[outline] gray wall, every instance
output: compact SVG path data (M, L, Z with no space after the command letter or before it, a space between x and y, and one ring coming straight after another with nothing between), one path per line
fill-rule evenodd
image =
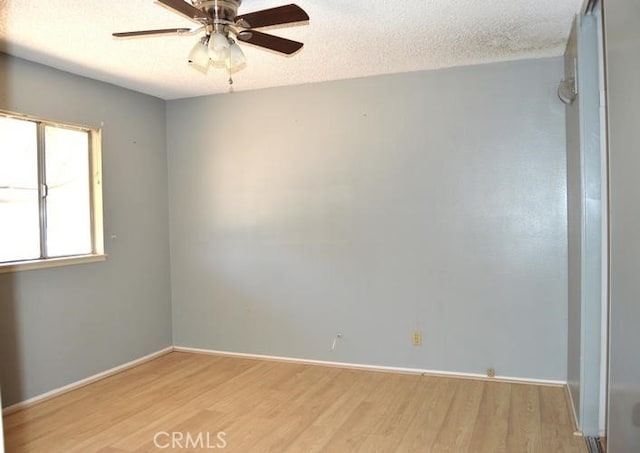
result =
M9 405L70 383L171 345L170 276L168 238L167 179L165 133L165 104L161 100L0 54L0 108L48 118L99 127L103 122L103 187L107 262L101 263L0 275L0 344L2 403Z
M640 91L637 84L640 79L640 28L637 21L640 16L640 3L636 0L605 0L604 5L605 31L607 50L610 190L610 350L608 450L612 453L640 452L640 328L640 279L638 275L640 259L640 208L638 186L640 171Z
M481 373L493 366L501 376L566 380L567 338L566 179L564 109L554 93L563 71L560 58L414 73L173 101L167 105L167 143L169 166L173 315L175 345L349 362ZM411 331L423 330L423 346L411 346ZM339 332L345 335L334 353L328 352L333 338Z

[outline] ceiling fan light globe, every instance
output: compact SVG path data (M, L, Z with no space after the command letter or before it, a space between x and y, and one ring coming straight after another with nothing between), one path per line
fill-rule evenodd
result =
M191 63L189 64L190 68L194 69L204 75L206 75L207 74L209 69L209 65L205 66L201 66Z
M209 55L208 50L205 39L204 39L197 42L192 49L189 55L188 59L190 64L197 69L205 72L208 68L209 64Z
M209 56L213 63L224 62L227 57L229 53L229 46L228 38L224 34L220 33L215 33L210 36L208 46L208 50Z
M231 71L238 71L242 69L246 66L247 61L245 56L240 46L235 42L230 45L229 52L229 57L227 61L227 68Z
M225 69L227 66L226 60L224 59L214 62L212 59L211 63L211 67L212 66L217 69Z
M209 52L210 62L211 65L217 68L226 68L226 63L229 59L229 49L225 49L224 51L216 52Z

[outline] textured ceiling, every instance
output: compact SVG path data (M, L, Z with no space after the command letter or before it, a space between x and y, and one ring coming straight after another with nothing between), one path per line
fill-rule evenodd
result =
M269 30L273 34L304 42L306 47L292 57L285 57L244 44L248 67L234 75L235 91L376 75L518 59L557 56L563 53L573 17L581 7L583 0L295 0L311 17L307 25ZM151 0L0 0L0 50L6 53L166 99L228 92L227 75L224 70L211 70L205 76L187 65L187 56L197 36L166 36L119 40L112 37L111 32L162 28L191 27L195 24ZM244 0L239 10L240 14L290 3L290 0Z

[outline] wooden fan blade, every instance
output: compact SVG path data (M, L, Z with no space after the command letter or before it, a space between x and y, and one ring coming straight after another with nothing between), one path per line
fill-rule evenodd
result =
M203 11L182 0L157 0L162 4L179 13L187 17L188 18L199 22L204 20L205 21L209 19L207 14Z
M303 43L260 32L253 30L246 30L238 33L237 38L241 41L289 55L294 53L303 47Z
M308 21L309 17L303 9L293 3L288 5L262 10L242 15L236 17L235 23L246 28L257 28L275 25L279 25L304 21Z
M151 35L178 34L191 32L190 28L175 28L173 29L162 29L150 30L127 32L120 32L111 34L115 37L129 37Z

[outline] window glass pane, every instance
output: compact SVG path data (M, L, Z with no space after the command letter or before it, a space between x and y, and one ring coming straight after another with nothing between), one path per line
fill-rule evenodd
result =
M49 126L45 126L45 134L46 183L48 187L48 194L46 199L47 213L47 255L51 257L92 253L89 166L89 132Z
M0 262L40 258L40 241L38 195L37 132L37 125L33 122L0 116Z

